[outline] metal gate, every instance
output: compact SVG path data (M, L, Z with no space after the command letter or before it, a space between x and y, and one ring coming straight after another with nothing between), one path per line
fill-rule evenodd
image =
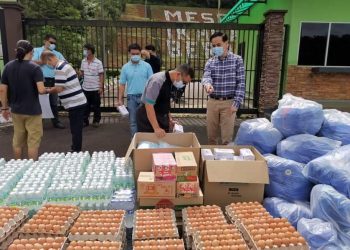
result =
M179 63L190 63L195 70L195 78L191 84L187 86L184 94L181 99L177 100L172 104L172 112L193 113L201 113L205 112L208 97L201 84L201 80L205 64L210 56L210 45L209 36L216 31L224 31L229 37L230 47L233 52L242 56L245 62L246 80L246 96L239 113L248 114L257 114L259 99L259 85L261 65L263 36L263 25L195 23L142 22L133 21L70 20L48 20L24 19L24 37L35 46L42 46L44 36L48 33L53 34L57 37L58 49L75 68L79 69L82 58L83 47L84 43L93 43L96 48L96 56L103 62L106 74L105 91L102 101L103 111L115 111L115 104L117 96L117 89L120 71L123 65L129 61L127 46L135 41L143 47L148 44L154 44L161 58L163 70L175 68Z

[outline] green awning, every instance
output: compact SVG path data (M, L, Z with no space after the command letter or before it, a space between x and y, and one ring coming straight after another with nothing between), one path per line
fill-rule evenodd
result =
M228 23L233 22L238 19L241 15L243 15L249 11L251 7L258 3L266 3L266 0L238 0L238 1L234 6L220 21L220 23Z

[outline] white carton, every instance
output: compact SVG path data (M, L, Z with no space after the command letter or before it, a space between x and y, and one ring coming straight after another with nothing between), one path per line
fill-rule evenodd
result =
M241 148L240 151L240 155L243 159L244 160L249 160L254 161L255 159L255 157L253 153L250 149L246 148Z
M174 124L173 133L184 133L184 130L182 125L176 123Z
M214 156L215 160L234 160L234 151L233 149L219 148L214 148Z
M211 150L212 149L201 149L201 154L202 160L214 160L214 156Z

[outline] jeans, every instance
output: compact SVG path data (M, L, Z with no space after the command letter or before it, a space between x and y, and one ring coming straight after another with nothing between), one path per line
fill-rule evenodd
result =
M99 123L101 119L101 111L100 107L101 103L99 91L84 91L84 93L87 99L87 103L85 112L84 117L84 122L87 124L89 124L89 120L90 112L93 111L94 113L93 119L93 123Z
M138 133L137 124L137 118L136 120L137 114L137 109L141 103L141 98L142 94L137 94L133 95L129 94L127 97L127 105L129 113L130 130L131 132L132 138L137 131Z
M72 138L72 143L71 150L75 152L80 152L82 148L82 140L83 122L84 114L86 107L86 105L81 105L83 106L76 107L68 110L69 115L70 127Z
M54 93L55 94L49 94L49 97L50 105L54 118L51 119L51 120L54 125L60 122L58 116L58 94Z

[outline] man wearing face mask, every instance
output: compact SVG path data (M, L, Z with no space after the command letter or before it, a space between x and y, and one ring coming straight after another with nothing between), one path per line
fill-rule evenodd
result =
M141 60L141 49L140 45L136 44L131 44L128 48L130 59L131 60L122 67L120 79L119 84L118 97L118 106L124 105L124 99L123 101L126 84L127 86L127 103L129 114L129 118L131 134L133 136L138 131L136 119L137 108L141 103L141 97L146 85L148 78L153 75L152 67L147 63Z
M55 84L55 72L53 68L43 63L40 58L42 53L45 51L52 51L56 55L59 60L66 60L61 53L55 50L56 48L56 40L57 40L55 36L51 34L47 34L44 39L44 46L40 47L34 49L33 61L39 65L40 65L43 72L44 78L44 83L46 87L53 87ZM50 105L51 109L54 116L51 120L53 125L55 128L64 129L64 125L60 121L58 115L58 94L49 94Z
M202 82L206 91L209 95L209 99L207 105L207 123L208 143L212 145L218 144L218 132L221 131L221 144L225 145L231 142L233 138L234 127L234 123L237 111L244 99L245 93L245 71L243 61L241 57L229 51L228 36L221 32L216 32L209 38L213 48L211 52L215 55L208 60L205 66Z
M104 82L104 72L103 65L101 61L95 57L95 47L91 44L84 44L83 54L84 58L81 63L80 71L83 77L83 82L82 86L85 95L87 99L87 104L85 113L84 118L84 126L89 126L89 120L90 112L93 111L94 113L92 126L97 128L101 119L101 114L100 107L101 101L99 96L103 94Z
M137 111L137 124L139 132L153 132L160 138L165 136L165 135L174 124L170 112L171 91L173 86L179 89L182 88L194 78L194 70L187 64L182 64L174 70L167 71L154 74L148 81L142 97L142 104Z

